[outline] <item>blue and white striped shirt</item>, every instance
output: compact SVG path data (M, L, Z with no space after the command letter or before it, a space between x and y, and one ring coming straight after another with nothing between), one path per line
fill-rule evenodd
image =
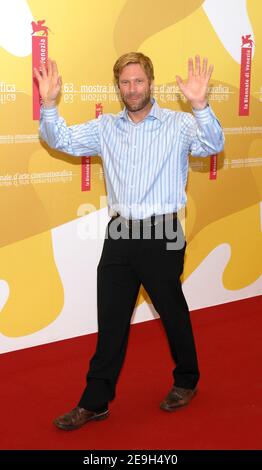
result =
M221 127L210 107L200 110L193 110L194 116L190 113L178 112L162 108L153 99L153 105L148 115L140 123L135 123L130 120L126 109L116 115L110 114L104 114L95 119L79 125L67 126L65 120L58 115L57 108L41 108L40 130L41 136L51 147L74 156L89 156L100 155L102 159L107 189L109 208L127 218L142 219L155 214L165 214L177 211L186 204L186 194L185 190L188 172L188 155L205 157L219 152L223 149L224 139Z

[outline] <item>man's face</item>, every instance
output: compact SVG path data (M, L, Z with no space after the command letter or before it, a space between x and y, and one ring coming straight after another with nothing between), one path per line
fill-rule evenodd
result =
M140 65L141 64L129 64L124 67L119 77L119 86L121 97L128 111L134 112L139 111L145 108L150 101L152 84L150 84L149 80L146 74Z

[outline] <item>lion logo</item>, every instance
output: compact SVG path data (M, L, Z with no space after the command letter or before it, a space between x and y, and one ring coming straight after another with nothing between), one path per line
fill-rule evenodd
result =
M242 36L242 47L248 48L252 48L252 47L254 43L254 42L251 38L251 34L247 34L249 35Z
M46 26L44 25L45 21L46 20L38 20L37 22L33 21L31 23L33 31L31 35L32 35L38 32L42 32L42 36L48 36L48 31L50 31L50 29Z

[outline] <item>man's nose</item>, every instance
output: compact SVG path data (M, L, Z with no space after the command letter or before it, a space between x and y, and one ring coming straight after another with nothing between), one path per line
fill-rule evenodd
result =
M136 92L136 84L132 82L131 82L129 86L129 92L132 93Z

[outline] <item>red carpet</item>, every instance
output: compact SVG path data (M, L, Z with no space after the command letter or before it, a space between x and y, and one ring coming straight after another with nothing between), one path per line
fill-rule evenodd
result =
M84 386L86 368L95 346L96 334L1 355L1 412L0 449L167 449L262 449L262 435L261 431L262 415L262 296L196 311L191 313L199 357L201 376L198 394L188 407L171 414L159 410L159 403L172 385L172 363L164 333L159 320L146 322L132 326L127 356L118 386L116 400L110 405L111 415L106 421L90 423L78 431L68 432L59 431L52 424L53 418L74 406Z

